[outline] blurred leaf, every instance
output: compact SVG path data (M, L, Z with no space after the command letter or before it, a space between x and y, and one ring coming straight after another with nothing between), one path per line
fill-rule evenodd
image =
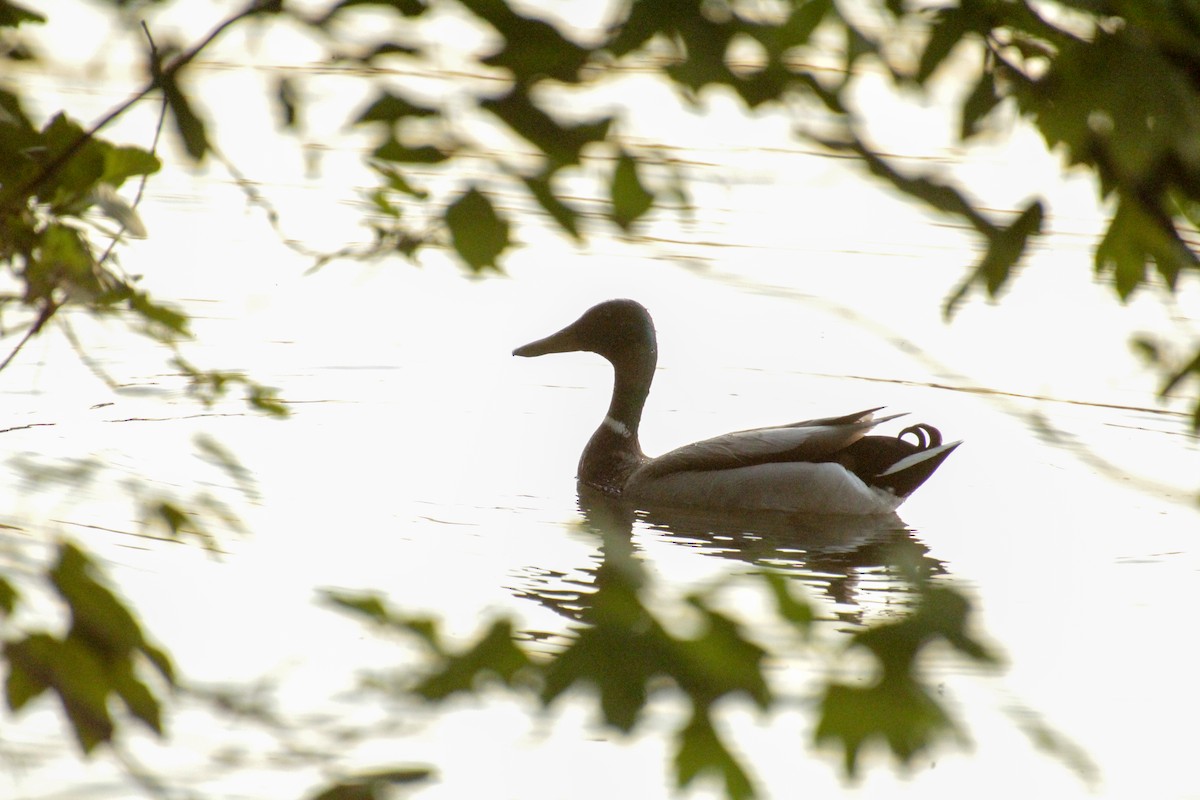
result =
M828 686L820 702L820 713L814 739L820 744L834 744L842 750L844 770L851 777L858 776L859 758L863 746L873 741L882 741L902 763L910 763L913 758L946 736L961 737L957 728L941 706L918 684L910 680L896 680L864 688L835 682Z
M394 9L406 17L416 17L427 11L427 4L421 0L339 0L327 13L321 22L325 23L336 14L345 9L363 6L389 8Z
M810 604L802 599L796 598L790 590L790 581L784 576L778 573L766 572L763 577L771 591L776 603L776 607L781 618L789 622L803 634L808 636L816 617L815 612Z
M0 0L0 28L7 27L16 27L24 23L43 23L47 20L43 15L7 0Z
M19 594L9 581L0 576L0 613L6 615L11 615L15 609L19 598Z
M498 259L510 245L508 222L498 215L491 202L482 192L473 187L452 203L446 210L444 219L449 230L454 249L473 271L479 272L485 269L499 269Z
M196 162L201 162L211 148L208 138L205 124L192 107L191 103L179 84L176 73L163 70L156 51L156 56L151 65L152 73L167 102L176 131L188 155Z
M190 338L190 317L184 313L173 309L154 301L146 294L142 292L129 290L127 299L130 309L147 322L161 329L160 333L171 333Z
M94 569L91 561L83 551L71 543L62 543L59 548L59 559L47 574L53 585L70 607L72 618L71 634L90 644L98 652L117 658L127 658L130 652L139 647L143 640L142 632L132 614L108 588L99 583L93 573Z
M746 639L737 623L707 606L700 596L691 596L688 603L702 616L703 633L696 638L676 642L677 662L668 665L673 676L693 702L708 702L728 693L744 692L764 709L770 705L770 693L762 672L762 662L765 652L762 648Z
M411 147L403 145L393 137L389 137L373 151L372 157L386 161L404 163L432 164L442 162L449 158L449 154L432 145L424 145L416 147Z
M806 44L815 30L827 17L834 8L833 0L804 0L794 7L786 22L781 26L780 35L785 47L793 47Z
M99 180L118 189L126 179L133 176L149 175L159 172L162 163L155 154L136 147L122 146L109 146L104 149L104 168Z
M508 686L514 685L524 670L532 666L529 657L514 640L512 626L510 620L498 620L477 642L464 652L447 656L438 670L424 678L415 688L416 693L426 698L435 700L444 698L456 693L473 690L481 676L495 676Z
M45 633L33 633L22 639L5 643L3 650L8 669L5 687L7 705L11 711L19 711L31 700L37 697L50 687L53 673L52 665L59 641Z
M964 101L961 111L960 138L965 140L980 132L982 120L999 104L1002 98L997 90L993 71L985 68L980 75L980 79Z
M439 114L435 108L415 104L407 99L388 91L384 91L379 93L369 106L354 119L353 124L357 125L375 122L393 123L408 117L425 117Z
M1095 253L1095 268L1098 275L1112 273L1117 294L1125 301L1146 279L1146 263L1152 260L1168 286L1172 288L1182 269L1195 269L1198 265L1196 256L1182 240L1168 218L1163 214L1156 216L1147 212L1139 201L1121 195L1116 211Z
M603 117L595 121L564 126L532 102L525 92L515 89L500 98L482 100L479 105L497 116L516 133L531 143L546 155L554 169L579 162L582 149L589 144L606 140L612 117Z
M1041 201L1036 200L1026 207L1014 222L1006 228L987 228L988 247L981 261L947 299L942 307L944 315L950 317L972 286L977 283L983 283L990 297L996 297L1011 276L1013 269L1023 256L1030 238L1040 234L1044 213Z
M50 120L41 132L41 143L45 150L41 160L43 164L51 164L68 153L72 154L52 172L45 174L36 188L37 198L63 211L71 211L91 190L104 173L107 145L86 135L83 128L60 112Z
M386 791L388 785L409 784L430 780L434 775L434 771L426 767L406 767L356 775L321 790L318 794L310 795L310 800L381 800L392 795Z
M463 5L494 28L505 41L498 51L482 59L485 65L510 69L518 84L528 84L545 77L572 84L578 81L580 71L590 56L590 51L565 37L557 28L547 22L517 14L505 0L461 0Z
M295 129L298 123L299 107L300 98L294 82L286 75L282 75L276 80L274 98L281 115L283 126L288 129Z
M612 219L624 230L628 231L637 220L650 210L654 202L654 195L644 187L638 174L638 161L622 150L617 160L613 174L611 188Z
M554 194L549 177L542 176L537 178L525 178L524 183L541 207L557 222L561 229L567 233L578 242L583 240L578 225L579 214L576 210L563 202Z
M675 756L677 785L681 788L688 786L695 778L706 773L713 773L722 780L725 788L725 796L734 800L746 800L757 795L746 771L720 739L708 715L697 710L693 714L686 727L680 732L678 749Z
M174 504L163 502L156 505L152 513L165 524L172 537L179 538L184 532L188 522L188 515Z
M915 78L919 84L924 84L945 60L953 49L971 32L971 17L973 13L968 5L946 7L937 11L924 49L920 58Z

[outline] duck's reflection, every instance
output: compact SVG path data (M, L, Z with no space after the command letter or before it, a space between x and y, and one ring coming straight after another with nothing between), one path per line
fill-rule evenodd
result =
M824 597L830 615L846 623L863 624L868 607L907 607L914 584L946 570L897 515L849 516L822 516L775 512L730 512L667 508L639 509L581 484L578 499L585 529L598 537L598 548L588 565L565 571L532 567L524 572L522 584L513 591L575 621L585 617L590 597L614 568L637 569L634 555L638 542L648 535L707 554L788 573L806 584L810 598Z

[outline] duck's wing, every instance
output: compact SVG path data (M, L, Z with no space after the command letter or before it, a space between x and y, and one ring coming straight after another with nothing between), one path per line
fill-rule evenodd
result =
M639 479L659 478L675 473L692 471L703 472L782 462L821 462L856 442L876 425L902 415L896 415L874 419L876 408L843 416L803 421L780 426L751 429L726 434L680 447L648 462L637 471Z

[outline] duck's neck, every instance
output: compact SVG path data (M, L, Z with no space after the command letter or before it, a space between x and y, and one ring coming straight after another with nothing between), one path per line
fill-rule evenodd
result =
M631 474L647 460L640 447L638 432L645 402L648 395L656 364L656 348L652 346L629 358L612 360L614 369L614 385L612 397L606 416L585 447L578 469L579 481L610 494L620 494Z

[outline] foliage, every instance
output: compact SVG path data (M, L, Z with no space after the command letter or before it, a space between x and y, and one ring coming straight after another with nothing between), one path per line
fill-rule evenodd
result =
M64 635L41 629L27 631L18 625L6 626L2 652L7 665L5 697L8 708L16 712L47 691L56 695L83 752L88 753L117 736L118 728L110 710L110 700L119 700L128 712L157 734L162 735L162 703L148 679L155 674L167 688L174 684L174 669L168 655L147 639L133 614L95 575L96 569L90 558L74 544L59 544L56 563L46 572L50 587L69 613L70 623ZM11 620L18 611L22 595L7 581L0 581L0 606L5 617Z
M772 684L778 665L806 650L817 650L838 661L838 654L859 648L871 654L875 676L838 677L835 669L820 690L815 740L840 747L848 776L857 775L862 744L880 739L902 763L959 734L959 727L939 693L929 686L920 666L920 655L933 643L943 642L968 659L988 666L997 663L994 655L971 634L970 604L958 591L914 577L919 604L913 612L897 620L860 631L844 644L815 624L818 609L793 593L790 579L771 571L755 577L773 601L779 621L792 632L790 647L767 651L742 623L720 610L719 587L689 594L676 606L646 600L646 577L630 549L629 530L600 530L605 558L596 573L595 591L586 597L578 626L565 647L547 656L526 649L507 619L496 620L467 646L457 649L446 644L435 619L412 617L390 608L377 593L328 592L329 602L375 626L420 640L428 657L426 670L416 673L406 664L397 680L369 681L374 690L411 692L436 703L456 693L482 691L497 683L535 696L544 708L567 695L595 697L602 722L624 734L636 730L651 698L670 690L689 705L684 722L675 732L673 764L677 786L685 787L706 774L718 780L729 798L749 798L758 795L751 768L720 731L721 704L727 698L743 698L765 713L783 699Z
M872 174L939 213L964 219L981 239L983 255L947 301L948 313L975 288L998 296L1051 216L1037 192L1015 214L988 212L941 174L907 174L875 148L853 99L865 73L883 71L899 92L928 97L942 81L961 84L959 139L970 143L1008 114L1032 124L1072 167L1090 172L1113 214L1095 249L1094 265L1123 301L1151 281L1171 292L1199 266L1190 240L1200 216L1200 18L1188 3L1139 3L1132 0L980 0L939 5L900 1L799 0L772 4L716 0L647 0L617 4L609 25L589 32L570 31L524 5L493 0L332 0L324 4L253 0L186 48L145 44L146 81L128 100L87 128L63 111L35 121L22 85L0 82L0 330L15 340L0 370L53 322L70 334L62 309L113 319L160 343L198 401L212 405L234 387L259 411L281 416L284 409L273 391L236 372L198 367L183 352L191 328L186 313L149 295L116 265L122 240L146 235L130 188L162 168L155 147L118 144L103 138L104 129L140 99L156 96L184 153L197 162L223 157L188 76L196 57L233 26L299 25L321 41L351 82L369 82L370 100L350 123L374 138L367 157L380 183L367 191L372 247L333 255L417 257L426 246L448 246L471 271L500 270L507 252L521 241L516 222L495 197L515 187L572 240L636 230L656 209L687 205L685 181L651 145L628 137L620 106L588 114L585 94L633 67L656 72L695 105L714 92L731 93L757 113L791 114L800 134L859 161ZM753 795L753 779L716 724L724 699L739 696L764 709L776 700L763 646L703 592L684 599L696 628L683 634L646 603L637 565L611 541L603 575L579 630L565 649L549 658L529 652L504 620L462 651L445 643L435 621L406 618L370 596L337 596L340 605L424 641L432 668L411 690L436 701L494 680L550 704L584 684L595 688L604 722L624 732L638 727L646 701L665 683L690 703L690 715L676 735L675 773L681 787L710 772L733 798ZM55 562L38 575L71 615L65 632L7 626L3 650L8 708L19 711L41 695L55 696L85 753L118 736L117 706L156 732L163 730L161 690L175 681L169 659L143 635L134 612L104 585L91 558L76 545L61 544ZM920 653L936 642L983 663L994 657L970 635L966 601L947 587L922 585L918 609L893 623L854 634L847 646L873 660L873 675L830 677L821 695L815 738L840 748L847 772L857 772L863 747L879 740L904 762L959 731L952 715L920 677ZM463 83L467 97L429 97L382 67L405 66L411 76L436 63L436 48L416 34L432 11L450 8L489 30L493 44L464 73L495 80ZM48 13L0 0L0 58L27 61L40 55L19 36ZM403 768L349 778L322 797L368 797L385 786L423 779L422 768ZM768 575L764 583L802 643L813 635L814 610ZM1200 352L1176 364L1156 342L1141 347L1164 370L1164 393L1200 379ZM304 77L278 79L272 92L287 130L303 129ZM494 154L471 135L480 119L527 149L520 160ZM189 512L166 500L146 505L176 535L189 527ZM377 14L395 23L372 26L380 38L366 43L344 35L358 14ZM26 601L24 587L0 577L0 611L12 620ZM108 0L114 13L153 16L167 2ZM208 447L208 455L233 466L223 449ZM582 201L575 187L598 176Z

